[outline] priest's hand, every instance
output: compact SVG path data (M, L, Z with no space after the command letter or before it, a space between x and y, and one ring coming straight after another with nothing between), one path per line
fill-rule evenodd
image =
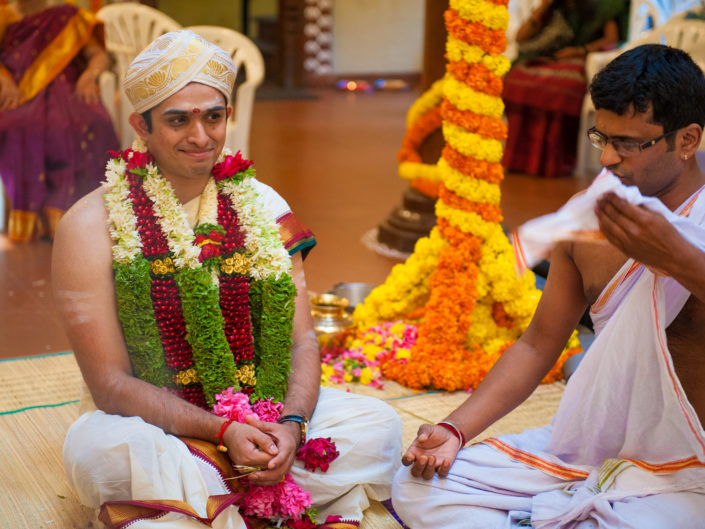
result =
M419 428L417 436L402 458L402 463L406 466L411 466L411 474L415 477L421 477L430 480L436 472L441 477L446 477L452 464L456 457L459 450L459 441L455 436L442 426L431 424L424 424Z
M282 424L260 421L249 415L245 422L269 437L276 445L278 453L270 459L264 471L254 473L247 477L249 482L258 485L274 485L282 481L294 462L298 449L299 442L301 438L301 430L298 423L286 422Z

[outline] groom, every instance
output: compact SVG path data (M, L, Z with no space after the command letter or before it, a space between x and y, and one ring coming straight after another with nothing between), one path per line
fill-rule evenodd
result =
M129 119L141 141L109 162L104 187L84 197L60 222L54 249L53 270L54 289L69 339L97 410L83 414L67 433L63 455L67 476L84 504L101 510L101 519L110 526L134 520L151 527L247 527L237 508L242 496L232 465L252 471L246 479L253 486L275 486L290 476L312 496L319 520L356 528L370 499L386 500L401 451L400 422L392 408L378 400L320 387L320 359L309 308L301 252L311 234L276 192L252 178L251 162L236 156L221 156L236 69L228 53L187 30L162 35L135 58L124 80L124 90L136 109ZM237 393L282 402L279 422L264 422L250 416L243 422L227 420L211 412L213 405L234 408L247 404L232 397ZM295 457L308 437L331 438L340 454L326 473L306 471ZM272 505L278 498L270 496L267 505L243 507L247 514L267 512L273 521L283 518ZM306 519L293 519L291 527L308 527Z

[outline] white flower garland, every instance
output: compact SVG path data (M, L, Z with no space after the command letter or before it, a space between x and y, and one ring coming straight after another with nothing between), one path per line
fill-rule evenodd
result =
M240 225L245 235L245 250L250 262L250 277L259 280L271 277L275 279L291 272L291 259L279 236L278 224L264 205L256 189L254 178L247 176L239 184L227 179L217 183L211 178L205 188L201 198L198 222L217 225L217 188L229 197L231 205L237 214ZM154 203L154 214L166 237L176 267L194 269L203 266L198 259L201 249L194 245L195 235L189 225L185 211L179 202L170 183L160 175L158 169L152 162L146 165L147 174L142 183L146 194ZM137 228L137 219L132 208L129 185L126 176L126 162L120 159L109 160L106 171L105 194L110 234L114 241L113 256L116 261L126 263L134 260L143 246ZM225 150L218 159L220 163L230 151Z
M117 262L126 263L133 261L140 252L142 244L137 228L137 220L129 197L130 193L129 185L125 176L126 162L120 159L112 159L106 164L106 182L103 184L107 190L105 197L108 215L107 224L112 239L115 243L112 248L113 256Z
M218 183L223 192L229 196L233 209L237 212L239 220L244 229L246 254L250 259L251 277L255 279L265 279L271 277L277 279L283 274L291 272L291 259L279 236L279 229L276 221L260 199L255 187L254 178L246 177L239 183L225 180Z
M185 211L179 202L169 182L160 175L155 165L150 163L146 167L148 173L143 182L143 187L147 196L154 202L154 213L161 228L167 239L168 245L174 257L174 263L177 268L194 269L201 267L199 260L200 249L193 244L195 237L194 233L189 225Z

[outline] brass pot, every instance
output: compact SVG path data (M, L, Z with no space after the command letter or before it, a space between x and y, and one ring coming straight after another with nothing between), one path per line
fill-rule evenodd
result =
M350 327L353 323L352 316L345 311L349 303L345 298L331 294L322 294L311 298L311 312L314 323L314 329L317 335L334 335Z

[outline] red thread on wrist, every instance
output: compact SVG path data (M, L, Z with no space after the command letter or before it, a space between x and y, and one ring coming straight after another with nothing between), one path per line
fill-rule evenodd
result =
M222 424L220 430L216 436L216 440L218 441L217 447L216 445L217 450L224 453L228 451L228 449L223 443L223 437L228 427L235 419L229 418Z
M445 421L440 421L442 422L436 423L449 431L459 440L461 449L466 444L466 440L464 435L460 429L456 426L449 423Z

